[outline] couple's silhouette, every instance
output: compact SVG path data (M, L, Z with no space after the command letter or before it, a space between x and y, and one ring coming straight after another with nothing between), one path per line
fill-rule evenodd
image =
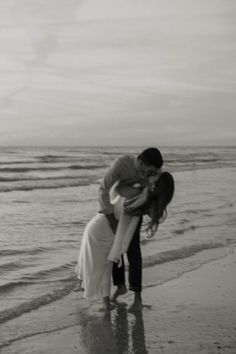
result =
M147 148L138 155L123 155L117 158L107 171L99 187L99 195L100 211L89 222L85 229L82 240L76 269L76 273L84 290L84 297L88 299L103 299L103 309L108 310L113 309L118 296L127 292L125 281L125 271L123 253L127 254L129 265L129 289L134 292L134 301L130 310L137 311L142 308L142 300L141 296L142 286L142 261L140 245L140 232L143 215L148 215L149 221L146 230L149 236L153 236L157 230L159 223L166 218L166 208L174 195L174 181L172 175L166 171L162 171L163 160L160 151L155 148ZM110 299L112 277L113 283L118 288Z

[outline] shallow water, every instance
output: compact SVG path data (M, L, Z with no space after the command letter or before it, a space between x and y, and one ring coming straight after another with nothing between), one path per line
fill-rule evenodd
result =
M87 222L98 210L97 193L99 183L106 169L115 157L123 153L139 153L140 148L120 148L115 147L103 148L60 147L56 148L22 148L0 148L0 245L0 322L4 322L62 297L71 292L76 284L74 269L84 227ZM235 242L236 211L236 190L235 186L236 164L236 148L182 148L162 148L166 168L174 174L176 189L174 198L168 209L168 218L160 227L154 238L147 240L144 231L142 235L142 247L144 268L182 258L190 257L199 252L225 246Z

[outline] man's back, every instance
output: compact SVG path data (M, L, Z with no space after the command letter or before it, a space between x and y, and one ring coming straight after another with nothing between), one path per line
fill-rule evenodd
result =
M111 165L105 175L101 184L99 188L99 194L100 212L106 214L113 213L113 207L110 202L109 193L110 189L115 182L119 180L123 180L138 177L137 162L136 156L130 154L126 154L117 158Z

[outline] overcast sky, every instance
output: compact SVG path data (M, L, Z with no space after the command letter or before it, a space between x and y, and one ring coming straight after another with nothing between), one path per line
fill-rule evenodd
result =
M236 0L73 0L0 0L0 145L204 145L236 145L236 54Z

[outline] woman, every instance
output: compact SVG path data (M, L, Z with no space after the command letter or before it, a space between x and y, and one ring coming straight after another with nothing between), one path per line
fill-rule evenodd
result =
M121 255L126 252L133 234L141 215L148 215L150 220L147 226L146 231L149 237L154 235L157 230L159 223L164 220L167 214L166 209L174 194L174 180L170 173L164 171L156 181L151 181L147 182L143 180L138 180L121 181L113 186L110 195L112 204L114 204L115 214L119 222L118 228L115 236L104 214L98 214L90 220L85 229L83 236L76 269L76 273L82 284L84 291L84 298L91 299L103 298L103 306L105 310L109 310L113 307L110 302L111 277L113 261L119 262Z

